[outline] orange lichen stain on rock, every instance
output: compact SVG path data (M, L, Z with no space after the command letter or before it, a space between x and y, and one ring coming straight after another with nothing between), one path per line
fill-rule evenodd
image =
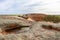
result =
M0 33L4 35L10 34L13 33L11 34L15 34L17 33L13 32L12 28L13 29L17 27L17 24L10 24L8 25L9 29L6 29L1 32Z
M9 24L8 26L11 28L14 28L18 25L16 24Z
M17 34L14 32L10 32L2 31L4 32L0 32L0 33L4 35L11 34Z
M1 29L0 30L0 34L6 35L7 33Z

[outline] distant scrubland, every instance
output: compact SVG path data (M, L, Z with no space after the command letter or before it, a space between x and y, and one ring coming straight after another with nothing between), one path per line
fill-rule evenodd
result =
M46 17L45 15L44 21L48 21L53 22L55 23L60 22L60 15L47 15Z

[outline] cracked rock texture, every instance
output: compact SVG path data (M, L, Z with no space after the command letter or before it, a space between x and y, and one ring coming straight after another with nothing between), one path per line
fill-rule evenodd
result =
M50 22L35 22L31 24L29 27L24 27L20 29L19 31L16 32L16 34L11 33L11 34L4 35L2 33L0 33L0 40L60 40L60 31L57 30L55 30L54 29L52 30L52 29L46 29L42 27L42 25L51 25L53 28L60 28L60 23L50 23ZM4 27L1 25L2 27ZM27 24L29 24L27 23ZM59 24L59 25L58 24ZM57 25L58 25L58 26ZM48 27L49 27L49 26Z
M43 24L39 22L36 23L35 23L32 25L30 26L32 27L26 28L23 30L24 31L17 34L13 34L3 35L1 33L0 38L0 40L60 40L60 32L58 31L45 29L41 27ZM22 31L22 30L23 29L19 30ZM44 23L44 22L43 21L43 23ZM26 29L28 30L25 30Z

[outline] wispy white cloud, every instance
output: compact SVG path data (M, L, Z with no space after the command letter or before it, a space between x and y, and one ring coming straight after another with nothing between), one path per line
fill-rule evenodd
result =
M42 13L46 13L46 14L60 14L60 6L59 5L60 5L60 0L43 0L38 2L38 3L35 3L35 4L31 4L34 5L33 7L32 6L29 7L31 9L30 12L42 12ZM35 6L35 4L37 4L37 6ZM39 2L41 2L39 3ZM31 8L32 7L32 8Z
M10 13L8 14L12 13L10 14L15 13L16 15L16 13L20 14L18 13L30 13L35 12L33 13L37 12L35 13L40 12L48 14L59 14L60 12L60 5L59 7L60 3L60 0L0 0L0 14L6 14Z

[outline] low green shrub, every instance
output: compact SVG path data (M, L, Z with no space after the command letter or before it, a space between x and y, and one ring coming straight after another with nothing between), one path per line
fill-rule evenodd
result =
M55 22L54 23L60 22L60 16L54 15L48 15L44 18L44 22L45 21Z

